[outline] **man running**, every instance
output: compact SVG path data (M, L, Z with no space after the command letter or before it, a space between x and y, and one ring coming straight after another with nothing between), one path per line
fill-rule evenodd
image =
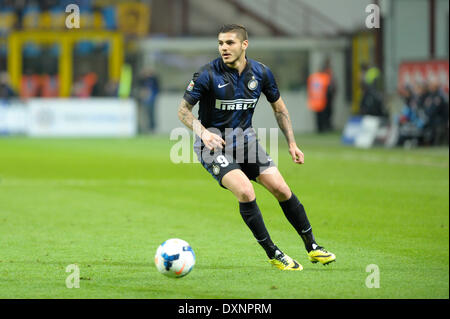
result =
M336 256L317 244L303 206L287 184L270 157L258 142L251 120L259 97L263 92L272 107L278 124L286 138L289 148L289 152L294 163L304 164L304 155L296 144L288 111L280 95L274 76L268 67L261 63L247 58L248 36L244 26L231 24L222 26L218 34L218 44L220 57L203 66L193 77L186 90L178 111L179 119L196 134L195 150L203 167L219 182L220 186L231 191L238 201L241 215L273 265L282 270L303 270L299 263L285 254L273 243L267 230L257 203L254 189L251 180L255 181L264 186L278 201L286 217L303 240L310 262L326 264L335 261ZM199 120L193 116L192 108L199 101Z

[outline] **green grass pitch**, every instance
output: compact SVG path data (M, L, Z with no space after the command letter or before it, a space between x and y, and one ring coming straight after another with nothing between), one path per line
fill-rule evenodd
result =
M130 139L30 139L19 137L0 139L0 298L249 298L293 299L310 298L449 298L449 148L439 148L408 150L379 148L364 150L341 146L337 135L301 135L296 139L305 156L306 164L297 166L290 159L284 141L280 141L278 167L293 190L305 206L318 242L337 255L337 262L327 266L309 263L301 240L285 218L276 200L259 185L255 185L256 195L268 229L275 243L304 266L302 272L283 272L271 266L239 214L238 205L231 193L221 188L199 164L173 164L169 158L170 149L176 143L165 136L141 137ZM153 262L154 254L159 244L171 237L182 238L191 244L197 256L196 266L188 276L180 279L167 278L157 272ZM66 266L76 264L80 270L80 288L66 288ZM367 265L378 265L380 288L366 287Z

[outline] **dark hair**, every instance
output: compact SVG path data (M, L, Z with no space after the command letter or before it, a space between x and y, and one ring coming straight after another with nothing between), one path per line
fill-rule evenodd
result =
M244 26L237 24L226 24L222 26L219 31L218 34L222 33L235 32L242 41L247 40L248 40L248 35L247 30Z

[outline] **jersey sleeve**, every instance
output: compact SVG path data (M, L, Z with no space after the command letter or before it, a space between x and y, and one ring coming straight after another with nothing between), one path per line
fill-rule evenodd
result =
M264 74L263 81L262 91L266 97L268 102L271 103L275 102L279 99L280 95L277 84L272 72L267 66L263 65Z
M187 87L183 97L189 104L194 105L206 94L209 89L209 75L208 71L203 68L203 69L199 71L194 73L192 79L189 83Z

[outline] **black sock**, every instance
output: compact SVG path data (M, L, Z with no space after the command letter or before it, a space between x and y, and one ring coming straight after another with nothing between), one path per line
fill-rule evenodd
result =
M266 252L267 256L271 259L275 257L275 252L278 248L273 243L266 228L260 211L255 199L250 202L239 202L240 213L245 222L252 232L254 236L258 242L263 248Z
M305 245L306 250L309 251L313 250L313 244L317 245L314 236L312 232L312 228L306 215L305 209L293 192L291 198L285 201L279 203L286 217L291 224L296 230L301 237Z

